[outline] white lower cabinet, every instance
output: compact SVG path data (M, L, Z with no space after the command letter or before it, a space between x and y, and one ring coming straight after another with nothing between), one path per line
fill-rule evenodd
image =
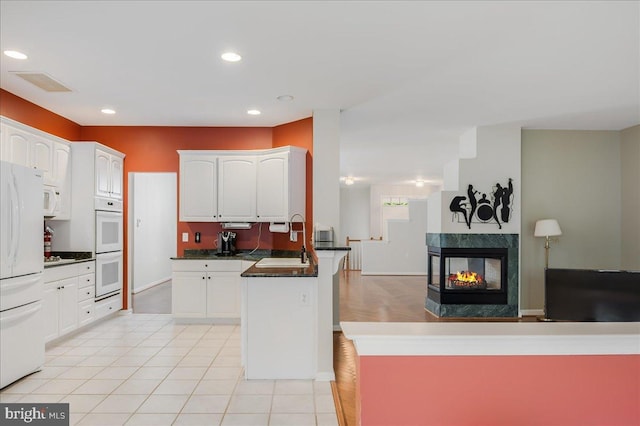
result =
M95 302L94 308L95 316L95 320L102 318L113 313L117 312L122 309L122 298L119 293L105 299Z
M72 331L76 329L78 325L78 319L77 315L78 305L78 282L77 277L67 278L49 282L45 282L44 293L45 341L49 341ZM45 280L47 279L45 272Z
M239 260L180 260L172 260L172 315L177 318L202 318L240 320L240 275L243 269L243 262Z
M53 340L92 322L99 317L95 315L95 261L88 261L79 263L46 268L44 274L44 325L45 343Z
M204 318L206 313L207 273L203 271L201 272L188 272L174 271L172 278L172 312L174 316L186 318Z

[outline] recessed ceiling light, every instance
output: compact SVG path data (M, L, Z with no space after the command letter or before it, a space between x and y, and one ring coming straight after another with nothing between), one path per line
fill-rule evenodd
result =
M260 115L261 113L261 111L256 109L249 109L248 111L247 109L247 114L252 115Z
M241 60L242 58L240 55L234 52L226 52L221 55L222 59L228 62L237 62Z
M345 178L345 184L348 185L353 185L355 181L353 177L350 176Z
M27 59L27 55L21 52L17 51L9 50L5 50L4 53L7 56L16 59L23 60Z
M116 113L116 111L110 108L104 108L100 111L105 114L112 115Z
M293 96L289 95L281 95L277 97L277 100L285 102L287 101L291 101L295 98Z
M424 187L425 183L425 181L423 180L416 180L415 182L415 186L421 188L419 187Z

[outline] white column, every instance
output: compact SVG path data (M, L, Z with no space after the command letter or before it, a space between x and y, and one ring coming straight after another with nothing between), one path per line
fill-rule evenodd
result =
M316 254L318 258L318 278L317 283L318 287L317 324L317 357L316 380L323 381L328 381L335 380L335 375L333 367L333 278L337 271L341 260L349 252L346 250L316 250Z
M339 186L340 170L339 140L340 132L340 109L313 110L313 222L333 227L335 237L339 236L340 212L340 190Z

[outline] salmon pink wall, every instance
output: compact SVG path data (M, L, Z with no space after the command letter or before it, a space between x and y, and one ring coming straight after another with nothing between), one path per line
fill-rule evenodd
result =
M361 406L360 417L362 426L493 425L556 425L571 426L602 425L631 426L640 424L640 355L573 356L359 356L358 385Z
M4 116L27 125L68 140L77 140L80 134L81 126L63 117L14 95L4 90L0 89L0 115Z

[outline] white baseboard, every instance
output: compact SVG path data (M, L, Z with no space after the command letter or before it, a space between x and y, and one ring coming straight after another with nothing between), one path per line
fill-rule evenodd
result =
M135 294L153 287L171 280L171 277L167 277L169 278L165 278L158 280L154 281L143 286L138 288L134 288L132 291L133 294Z
M544 316L544 309L521 309L520 312L520 316Z
M317 372L315 380L318 381L335 381L335 376L334 372Z
M342 331L342 329L340 325L338 324L334 324L333 327L333 331Z

